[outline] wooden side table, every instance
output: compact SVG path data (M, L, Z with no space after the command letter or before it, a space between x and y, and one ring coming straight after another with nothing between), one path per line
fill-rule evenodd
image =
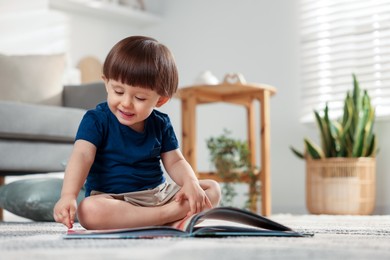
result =
M182 146L183 154L193 168L200 179L206 179L204 178L219 180L215 173L202 173L197 171L196 122L196 105L218 102L224 102L246 106L247 114L247 124L248 144L251 154L251 161L252 165L256 165L256 155L255 106L255 101L260 102L260 127L259 132L261 140L260 154L261 170L256 177L261 183L261 213L267 217L271 214L270 168L270 97L276 93L276 89L272 86L261 84L245 83L239 80L235 83L231 83L225 79L223 83L216 85L199 85L182 88L179 89L177 96L181 99L182 117ZM257 213L257 205L256 201L252 201L251 210Z

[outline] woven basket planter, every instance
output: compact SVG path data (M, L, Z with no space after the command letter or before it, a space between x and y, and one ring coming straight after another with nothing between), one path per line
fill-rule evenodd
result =
M313 214L335 214L358 215L368 215L372 213L375 205L376 169L376 162L375 158L370 158L363 157L359 158L332 158L317 160L306 160L306 200L308 211Z

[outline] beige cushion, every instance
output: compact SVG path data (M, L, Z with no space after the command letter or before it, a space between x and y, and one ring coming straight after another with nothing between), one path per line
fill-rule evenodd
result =
M0 99L5 100L32 103L37 103L49 105L62 105L62 92L63 86L62 82L65 68L65 54L41 55L11 56L1 55L0 53Z
M78 64L78 67L81 73L81 82L83 83L87 83L100 82L102 79L102 64L98 58L92 56L88 56L81 59Z

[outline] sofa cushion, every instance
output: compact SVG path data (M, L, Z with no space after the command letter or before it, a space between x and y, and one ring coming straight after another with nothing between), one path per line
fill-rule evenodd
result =
M52 141L57 142L73 142L80 122L83 116L86 111L82 109L69 108L32 104L25 104L16 102L0 101L0 138L3 138L23 140Z
M63 77L65 69L65 54L41 55L9 56L0 54L0 100L6 100L53 105L62 106L62 95Z
M81 108L86 109L92 109L96 107L96 105L106 100L107 98L107 92L103 81L99 82L96 82L79 85L65 85L63 92L63 105L67 107Z

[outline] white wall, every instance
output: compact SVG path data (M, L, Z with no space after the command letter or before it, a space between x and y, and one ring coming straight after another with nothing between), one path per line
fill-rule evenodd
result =
M248 82L266 83L277 87L278 93L271 99L271 149L272 205L273 213L289 212L294 213L305 213L305 193L304 162L293 156L289 149L290 144L302 148L303 136L317 137L316 129L299 123L300 103L300 92L298 0L186 0L149 0L146 6L161 15L162 21L156 25L142 29L128 24L120 24L106 20L73 15L69 16L69 29L70 41L67 46L71 62L74 66L81 56L94 55L103 60L112 45L123 37L134 34L143 34L152 36L165 43L173 52L176 58L180 74L180 86L191 85L198 74L205 70L211 70L220 80L227 72L242 72ZM209 137L221 134L223 127L232 130L234 137L244 139L246 132L246 122L243 108L222 104L207 106L198 108L198 165L200 170L210 169L205 141ZM377 213L390 213L390 201L388 188L390 184L389 172L390 164L385 157L390 151L390 140L386 140L385 135L390 129L389 122L380 122L377 129L381 151L378 157ZM162 109L170 114L179 138L181 133L179 100L173 100ZM1 3L8 0L0 0Z
M103 62L107 54L113 45L120 40L130 35L143 33L137 27L125 24L121 24L114 21L107 21L102 19L78 14L70 15L70 25L71 29L70 34L71 39L70 48L70 52L72 57L72 61L75 66L82 57L90 55L95 56Z
M304 127L298 123L299 111L299 38L298 34L297 0L291 1L278 0L270 1L254 1L250 0L232 1L217 0L211 1L189 1L171 0L166 2L161 24L150 28L145 32L156 37L168 45L175 54L180 72L182 86L191 85L199 73L206 69L211 70L220 80L227 72L242 72L248 82L266 83L277 87L279 93L271 99L271 159L273 212L305 212L304 191L304 163L293 156L288 147L292 144L301 144ZM198 164L200 170L209 170L208 156L205 141L209 137L221 134L224 127L233 131L233 136L244 139L246 134L246 121L244 108L228 105L211 105L198 108ZM178 133L180 133L180 103L174 99L165 109L171 116Z
M274 213L284 212L301 213L306 212L305 203L305 175L304 162L295 158L289 149L290 144L301 148L304 136L318 137L316 127L299 124L300 106L300 92L299 13L299 0L276 0L270 1L240 0L229 1L219 0L210 1L204 0L192 1L168 0L161 12L163 17L161 24L147 29L146 33L156 37L168 45L175 54L180 72L182 86L191 85L198 74L206 69L211 71L221 79L227 72L242 72L249 82L258 82L270 84L278 88L278 93L271 100L271 144L272 208ZM198 165L200 170L209 170L208 155L204 139L219 135L224 127L233 131L233 136L245 139L245 113L242 108L225 105L211 105L198 108ZM389 190L390 180L388 176L390 166L384 159L390 148L390 141L386 140L385 134L390 126L388 122L379 122L377 128L381 151L378 156L377 175L377 202L376 213L382 214L390 212ZM178 100L173 100L165 109L171 116L178 134L180 131L180 108Z

